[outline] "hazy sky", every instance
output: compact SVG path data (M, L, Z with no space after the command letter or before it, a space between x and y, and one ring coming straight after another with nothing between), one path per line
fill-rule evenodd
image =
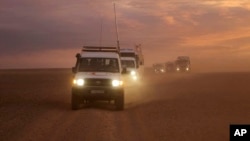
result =
M116 0L116 4L118 28L121 48L132 47L136 44L141 43L143 48L146 66L151 66L153 63L171 61L180 55L187 55L191 57L192 66L198 70L210 69L227 70L250 70L250 0ZM113 0L0 0L0 68L35 68L54 67L67 68L72 67L75 63L75 54L80 51L82 45L98 45L115 46L116 42L113 7Z

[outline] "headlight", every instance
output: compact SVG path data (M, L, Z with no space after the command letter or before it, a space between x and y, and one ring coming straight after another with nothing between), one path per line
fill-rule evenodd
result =
M135 71L131 71L130 74L132 75L136 75L136 72Z
M74 79L73 82L73 84L80 86L83 86L84 84L84 80L82 79Z
M176 70L179 71L180 69L178 66Z
M186 68L186 71L189 71L189 68Z
M112 80L112 85L113 87L117 87L123 85L123 81L117 80Z

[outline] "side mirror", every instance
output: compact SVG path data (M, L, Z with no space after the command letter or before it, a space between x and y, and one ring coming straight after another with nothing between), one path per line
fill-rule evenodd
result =
M76 73L76 67L72 67L72 72L75 73Z
M125 74L127 73L127 68L125 67L123 69L122 67L122 72L120 73Z

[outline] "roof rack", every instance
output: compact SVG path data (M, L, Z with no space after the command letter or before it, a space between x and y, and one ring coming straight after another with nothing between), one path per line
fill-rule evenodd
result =
M134 51L134 49L132 48L120 48L120 51Z
M83 46L82 51L85 52L114 52L119 53L118 49L116 48L118 47L109 47L105 46L107 47L101 46Z

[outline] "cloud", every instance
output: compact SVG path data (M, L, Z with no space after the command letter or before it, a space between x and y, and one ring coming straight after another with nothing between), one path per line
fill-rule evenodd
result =
M250 2L247 0L219 0L221 1L215 0L206 0L202 2L206 5L209 5L219 7L237 7L246 9L250 9Z
M217 32L215 34L214 32L207 34L194 36L190 37L186 37L185 40L185 45L198 45L196 46L209 45L226 44L231 44L235 43L239 44L243 42L239 42L238 40L243 39L248 39L250 36L250 27L235 27L230 30L221 32ZM249 40L244 40L245 44L250 43Z
M220 53L231 54L235 57L243 55L246 60L249 50L250 27L248 21L250 21L250 2L247 0L222 0L218 1L212 0L158 0L154 1L150 0L116 0L117 19L120 42L122 47L132 47L137 43L141 43L146 56L148 56L146 64L150 66L154 61L171 59L180 54L189 54L194 58L205 59L210 57L215 58L221 58ZM62 0L58 1L54 0L28 0L16 1L2 0L0 7L0 17L1 21L0 26L0 56L5 56L5 61L11 61L11 57L14 53L24 57L29 53L36 55L43 52L52 52L55 50L65 50L65 55L67 49L78 50L83 45L116 45L116 41L114 17L113 0L78 0L74 1ZM23 59L23 65L28 60ZM157 60L154 56L159 56ZM74 58L74 53L71 57Z

